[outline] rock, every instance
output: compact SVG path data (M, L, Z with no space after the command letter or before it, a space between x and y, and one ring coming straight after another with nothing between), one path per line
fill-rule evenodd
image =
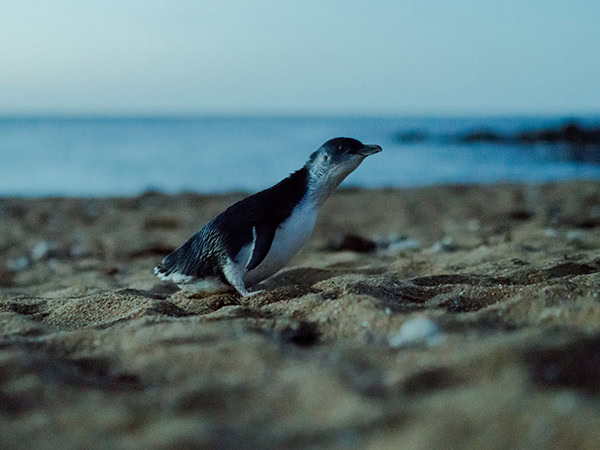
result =
M51 256L55 249L55 244L50 241L38 241L32 248L30 252L31 258L34 262L40 261L46 259Z
M596 128L585 128L575 122L570 122L556 129L551 129L537 130L519 133L515 136L515 140L520 143L532 144L539 143L562 143L600 146L600 127Z
M434 345L438 345L443 337L437 324L427 317L420 316L408 320L401 326L399 332L395 335L389 338L389 345L392 347L397 347L421 344Z
M510 144L514 145L563 144L567 146L566 154L570 160L591 163L600 163L600 127L585 127L575 122L570 122L558 127L520 132L513 134L502 134L486 129L477 130L460 135L454 138L456 142L464 144L485 143Z
M387 236L373 235L372 239L375 243L378 250L382 250L388 253L396 253L407 250L412 249L420 248L421 244L418 240L409 238L408 236L400 235L394 233Z
M583 232L579 230L568 230L566 234L566 239L569 241L581 240L584 236Z
M490 130L480 130L467 133L458 137L457 141L460 143L465 143L469 144L474 143L492 143L504 141L504 137Z
M428 254L443 252L449 252L458 251L459 247L453 244L454 240L451 236L444 236L441 240L433 245L427 249L423 250L423 253Z
M21 257L14 260L9 260L6 264L8 268L15 271L19 271L27 269L31 264L30 260L26 257Z
M412 239L405 237L401 237L394 240L390 240L385 247L385 250L389 252L399 252L407 250L412 249L420 248L421 244L419 240Z

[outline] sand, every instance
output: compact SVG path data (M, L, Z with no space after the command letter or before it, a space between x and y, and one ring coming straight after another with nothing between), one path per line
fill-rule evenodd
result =
M573 182L548 185L455 186L400 190L340 190L324 207L312 239L290 266L263 284L265 292L247 299L231 293L201 297L187 294L153 277L152 266L223 208L244 195L236 194L217 196L148 194L134 198L102 199L0 199L0 448L289 448L598 448L600 434L600 182Z

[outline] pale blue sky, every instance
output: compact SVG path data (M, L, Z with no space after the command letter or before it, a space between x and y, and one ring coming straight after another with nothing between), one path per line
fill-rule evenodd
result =
M2 2L0 9L0 113L5 114L97 114L257 114L455 114L580 114L600 112L600 1L596 0L440 0L354 1L350 0L254 1L62 0L49 1L15 0Z

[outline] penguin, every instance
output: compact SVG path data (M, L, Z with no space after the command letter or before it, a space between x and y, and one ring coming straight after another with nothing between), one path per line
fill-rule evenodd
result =
M273 275L286 265L309 238L314 228L319 210L335 188L368 157L383 150L379 145L366 145L353 138L338 137L327 141L311 155L304 166L273 186L237 202L215 217L181 246L166 256L153 272L161 279L173 282L183 289L195 292L216 292L234 289L242 296L254 295L262 291L249 291L251 287Z

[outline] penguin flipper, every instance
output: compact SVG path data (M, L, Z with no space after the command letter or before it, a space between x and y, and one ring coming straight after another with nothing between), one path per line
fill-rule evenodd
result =
M258 224L252 227L253 236L252 249L248 262L245 267L245 271L249 271L257 267L264 259L268 253L272 245L276 230L277 227L270 226L267 224Z

